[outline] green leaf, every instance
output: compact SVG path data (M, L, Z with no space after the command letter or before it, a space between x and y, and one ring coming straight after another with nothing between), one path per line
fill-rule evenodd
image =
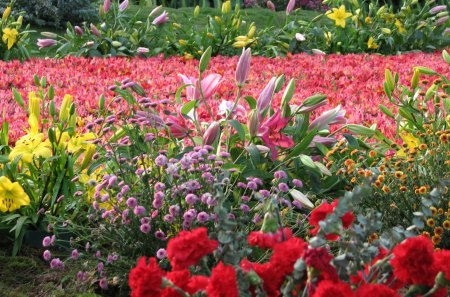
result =
M251 96L247 96L243 98L247 101L247 102L249 105L250 109L255 109L257 104L257 103L256 99Z
M178 89L175 95L176 101L177 103L181 105L182 103L181 96L181 92L186 88L190 86L195 86L192 84L186 84L179 88Z
M211 58L211 54L212 50L211 46L209 46L202 55L201 60L200 58L199 69L200 73L203 73L206 69L208 65Z
M250 156L251 159L254 165L259 164L260 160L260 153L256 146L257 145L252 144L248 146L245 149L249 152Z
M299 142L292 150L290 154L289 152L288 159L289 159L298 155L306 149L312 141L314 137L317 133L317 129L316 128L311 131L303 138L301 142Z
M391 110L389 109L385 106L381 104L379 104L379 107L381 111L389 117L394 119L395 117Z
M234 120L230 120L229 122L232 126L238 133L239 138L243 141L245 141L245 131L241 123L236 120L232 119Z
M346 139L348 142L349 146L354 148L359 149L360 147L358 142L356 138L349 134L343 133L343 135Z
M302 102L302 106L313 106L321 102L327 98L327 96L322 94L316 94L314 95L309 97Z
M191 100L182 106L181 111L182 115L187 116L190 111L195 107L198 101L199 100Z
M29 218L28 216L23 216L19 218L18 219L15 226L10 230L13 231L15 230L15 238L18 239L21 232L24 224Z

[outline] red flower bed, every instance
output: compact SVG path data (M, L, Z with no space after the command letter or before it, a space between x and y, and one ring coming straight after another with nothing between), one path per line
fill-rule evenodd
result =
M399 73L402 83L409 84L413 66L427 66L446 75L450 75L450 68L442 61L441 53L428 54L419 53L385 57L376 55L343 55L313 56L301 54L285 58L272 59L261 57L252 57L249 84L245 87L243 95L251 95L257 97L272 76L284 73L287 81L291 78L297 79L296 93L291 103L298 103L315 93L323 93L328 95L330 105L334 107L339 104L346 110L349 123L368 124L376 123L390 137L394 132L392 125L378 109L378 103L389 105L383 91L384 70L388 68ZM98 98L104 92L112 96L107 87L115 81L129 78L140 83L151 96L155 95L162 99L174 100L175 92L183 83L178 74L196 77L198 72L198 61L184 61L176 56L166 59L159 57L147 59L134 58L88 59L70 57L61 60L47 59L35 59L22 64L18 62L0 63L0 111L4 120L11 123L11 139L16 140L26 125L26 113L14 102L10 88L15 87L26 97L26 93L32 89L33 75L46 76L49 83L53 84L58 92L57 104L61 101L63 93L73 94L80 116L86 116L96 111ZM211 60L209 72L214 72L224 76L216 94L220 100L212 100L220 104L221 99L233 100L235 95L234 78L238 57L216 57ZM275 104L279 103L281 93L275 98Z

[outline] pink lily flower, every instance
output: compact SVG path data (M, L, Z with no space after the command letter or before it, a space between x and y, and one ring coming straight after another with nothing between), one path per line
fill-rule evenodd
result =
M204 98L206 100L211 98L219 84L221 79L221 75L217 74L210 74L204 78L201 82L201 86ZM180 74L178 75L182 78L185 85L191 85L186 88L187 96L188 100L197 100L201 98L199 89L198 88L198 81L193 78L189 78L184 75Z
M221 104L219 106L219 111L218 115L225 117L229 114L234 106L234 102L230 101L222 100ZM231 115L232 118L245 118L247 113L246 110L242 105L239 104L238 103L232 112Z
M329 125L338 124L345 124L347 121L345 117L346 110L341 110L341 106L339 104L336 108L329 110L325 112L314 120L310 125L309 130L316 128L318 129L318 131L325 129L328 129Z
M270 148L272 152L272 159L275 160L277 156L277 152L276 147L288 148L294 145L293 139L286 135L281 132L285 128L289 121L289 118L285 118L281 116L280 110L277 110L274 115L264 121L259 128L259 132L258 136L260 136L266 146Z
M188 125L185 119L182 115L180 111L179 111L177 116L169 115L166 119L166 125L168 126L171 133L173 137L178 138L182 138L186 137L189 133Z

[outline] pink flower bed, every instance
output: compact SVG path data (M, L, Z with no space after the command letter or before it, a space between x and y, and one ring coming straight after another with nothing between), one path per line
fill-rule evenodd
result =
M445 75L450 75L450 70L439 52L431 54L419 53L385 57L376 55L345 55L311 56L304 53L285 58L272 59L261 57L252 57L249 82L245 87L243 95L251 95L256 98L272 76L285 74L287 82L290 78L295 78L297 82L296 91L292 103L300 103L303 99L316 93L323 93L329 96L329 104L333 107L339 104L347 111L348 122L367 125L378 123L378 127L388 136L392 136L394 132L392 124L378 109L378 103L389 105L383 90L384 71L387 67L394 72L398 72L403 83L408 84L413 72L412 67L417 65L429 67ZM0 111L4 117L0 120L11 123L10 136L13 141L23 134L23 129L27 127L26 114L15 102L10 88L15 87L26 97L27 92L33 89L33 75L46 76L49 83L55 85L58 104L62 99L62 95L68 93L74 96L79 116L86 117L95 112L99 96L104 92L109 98L114 94L106 89L116 81L129 78L140 83L151 97L155 95L160 98L174 100L176 90L183 84L178 74L196 77L198 72L198 61L184 61L178 57L165 58L159 57L147 59L134 58L88 59L70 57L61 60L49 59L35 59L22 64L18 62L0 63ZM222 82L218 88L216 96L219 100L214 100L213 106L220 104L221 99L234 100L236 88L234 84L235 68L239 57L216 57L211 60L208 73L217 73L223 76ZM279 104L282 92L274 99L274 104Z

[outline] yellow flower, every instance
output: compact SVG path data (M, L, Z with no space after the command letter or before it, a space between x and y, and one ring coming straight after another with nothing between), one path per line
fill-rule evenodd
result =
M34 92L29 92L28 96L29 100L28 104L29 112L30 115L35 115L38 120L40 117L40 110L41 100L39 97L38 98Z
M406 144L408 149L413 149L417 148L420 144L420 140L413 136L413 134L409 132L404 131L400 133L400 136L405 144ZM405 149L401 149L395 154L399 157L404 157L406 156L406 152Z
M17 141L15 146L9 154L9 158L11 161L19 157L22 162L27 163L32 163L33 159L41 157L45 158L49 158L52 154L52 150L50 142L47 140L44 141L44 134L40 133L36 134L29 134L24 136Z
M238 36L235 38L235 42L233 43L233 47L237 48L241 48L247 46L247 45L252 43L256 40L251 38L250 38L246 36Z
M3 34L2 39L5 44L7 44L8 50L12 48L13 45L17 42L17 38L19 34L17 30L15 29L14 29L7 28L3 29Z
M67 150L72 153L75 153L83 149L87 149L91 143L87 142L90 140L94 140L96 138L95 134L90 132L91 133L79 134L78 134L70 138L69 142L68 140Z
M30 197L26 194L24 190L18 182L12 182L6 177L1 175L0 180L0 212L6 212L10 211L11 212L18 209L22 206L29 205L30 203Z
M222 14L226 14L230 12L231 10L231 2L229 1L227 1L223 3L222 6Z
M406 32L405 28L403 26L402 22L398 19L396 19L395 24L395 25L397 28L399 33L403 33Z
M181 46L186 46L187 44L186 40L182 39L181 39L178 41Z
M2 16L2 20L5 21L9 16L11 12L11 7L7 7L4 11Z
M368 49L377 49L379 47L377 43L376 44L373 38L374 37L370 37L367 43Z
M324 36L326 41L327 46L329 46L331 41L332 36L331 32L324 32Z
M365 23L367 24L371 24L372 22L372 20L370 16L367 16L365 19Z
M327 17L335 21L335 25L340 27L345 28L347 18L352 16L352 14L348 12L346 12L345 7L346 6L342 5L337 9L338 8L332 8L333 12L327 12Z

